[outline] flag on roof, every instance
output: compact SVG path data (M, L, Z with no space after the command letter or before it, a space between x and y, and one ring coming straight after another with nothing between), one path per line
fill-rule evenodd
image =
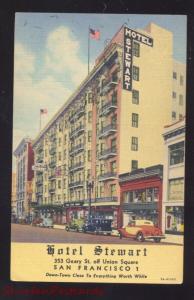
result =
M91 28L89 28L90 37L93 39L98 40L100 39L100 31L99 30L95 30Z

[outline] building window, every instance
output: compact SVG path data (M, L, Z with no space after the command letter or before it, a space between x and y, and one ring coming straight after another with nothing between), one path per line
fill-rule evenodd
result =
M92 130L88 131L88 142L91 142L92 140L92 131L90 131Z
M110 185L110 189L111 197L117 196L116 195L116 184L112 184Z
M116 149L116 138L115 138L111 140L111 147L112 151L115 151Z
M183 115L181 114L179 114L179 120L183 120Z
M179 105L182 106L183 104L183 95L181 93L179 96Z
M91 177L91 169L88 169L87 172L87 179L90 179Z
M138 169L138 161L136 160L132 160L131 163L131 169L132 171Z
M65 189L66 183L66 179L63 179L63 185Z
M114 161L110 163L111 171L111 173L116 173L116 161Z
M180 75L180 85L182 86L184 82L184 79L182 75Z
M133 79L137 81L139 81L139 67L135 66L133 66Z
M92 93L88 93L88 103L91 103L93 99L93 97Z
M173 91L172 94L173 99L177 98L176 97L176 92Z
M171 179L169 180L168 191L168 201L183 201L184 197L184 179L182 178L177 178L175 179Z
M45 194L47 191L47 186L45 184Z
M92 121L92 111L89 111L88 114L88 122L91 123Z
M58 158L60 162L61 160L61 152L58 152Z
M177 143L173 145L169 146L169 157L171 167L173 165L179 164L184 162L184 141Z
M104 195L104 186L100 186L100 197L103 197Z
M47 148L45 151L45 157L47 157Z
M131 150L134 151L138 151L138 138L136 137L132 137L131 142Z
M64 138L64 144L66 144L67 140L67 135L65 133Z
M173 79L177 79L177 73L175 72L173 72Z
M135 104L139 104L139 91L135 90L132 90L132 103Z
M176 112L173 111L172 114L172 120L176 120Z
M138 127L138 114L134 113L132 113L132 127Z
M62 200L61 199L61 195L58 195L58 201Z
M91 150L88 150L88 162L92 161L91 160Z
M59 146L61 146L61 138L59 138L58 141Z
M58 189L61 189L61 180L58 180Z
M140 55L140 44L134 41L133 42L133 54L134 56L139 57Z

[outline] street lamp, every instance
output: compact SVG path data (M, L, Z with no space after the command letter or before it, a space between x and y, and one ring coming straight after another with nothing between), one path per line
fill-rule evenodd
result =
M89 202L88 213L88 219L90 222L91 218L91 198L94 185L94 183L91 179L91 181L87 180L87 190L89 198Z

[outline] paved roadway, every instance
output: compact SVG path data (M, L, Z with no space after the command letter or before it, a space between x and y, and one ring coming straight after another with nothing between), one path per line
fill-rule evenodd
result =
M119 239L119 237L111 236L107 236L91 234L86 233L68 232L62 229L56 229L42 228L29 225L12 224L11 235L12 242L16 242L39 243L80 243L85 244L83 243L90 244L137 244L141 243L131 239L127 239L125 238ZM152 244L162 245L166 244L170 245L171 244L163 242L161 243L155 243L152 241L146 241L142 244Z

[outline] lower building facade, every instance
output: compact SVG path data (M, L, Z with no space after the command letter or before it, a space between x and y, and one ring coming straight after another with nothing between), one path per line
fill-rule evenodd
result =
M166 151L165 157L164 168L164 177L163 196L164 194L163 203L163 231L167 234L176 237L177 240L183 240L184 228L184 183L185 163L184 165L185 157L185 119L165 127L164 134L163 134Z
M139 169L133 172L122 174L119 176L119 181L121 189L121 222L124 227L131 221L137 219L141 219L150 220L158 227L162 228L162 193L163 171L163 165L157 165L143 169Z

